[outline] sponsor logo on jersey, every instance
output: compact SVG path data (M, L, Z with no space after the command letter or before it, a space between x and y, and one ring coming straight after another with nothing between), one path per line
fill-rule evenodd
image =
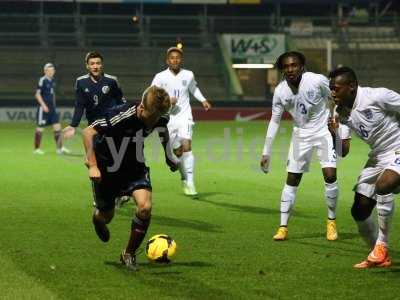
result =
M183 86L187 86L187 80L182 80L182 84Z
M110 87L107 85L106 85L102 87L102 90L103 94L107 94L110 90Z
M367 119L369 120L373 118L373 114L371 110L369 109L365 109L367 110L363 111L364 114Z

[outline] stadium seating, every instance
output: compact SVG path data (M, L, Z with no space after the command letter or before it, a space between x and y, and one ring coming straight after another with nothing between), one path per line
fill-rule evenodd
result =
M0 74L3 79L0 83L0 98L8 100L32 99L38 79L41 75L43 65L50 60L57 66L57 99L73 101L74 96L73 85L76 77L86 73L84 66L84 55L90 49L70 48L51 48L46 50L39 48L0 48L0 62L2 66ZM121 85L128 99L139 99L144 88L150 84L154 75L165 68L165 48L123 48L119 49L105 48L100 48L105 57L105 71L118 77ZM216 51L212 49L197 49L185 48L185 67L194 71L197 80L205 95L214 100L221 100L226 99L225 77L222 71L221 62Z
M229 98L229 86L216 40L217 33L285 33L288 38L288 49L295 49L305 52L310 70L327 74L326 51L326 41L331 40L333 44L333 66L340 64L348 64L357 70L364 85L382 85L399 90L400 84L396 82L397 67L388 57L395 59L399 56L396 52L400 47L399 29L395 18L381 18L372 22L365 10L360 18L353 18L345 27L339 26L338 19L333 15L314 7L307 11L308 15L304 17L304 9L291 5L287 12L295 14L277 16L266 6L212 6L208 7L184 5L172 6L167 11L163 5L146 6L140 13L141 7L135 4L128 6L108 5L104 7L93 4L80 5L79 9L69 2L54 6L46 6L43 11L39 11L40 4L32 4L23 11L19 11L18 6L0 5L0 62L2 66L0 73L5 79L0 84L0 99L31 99L43 64L48 61L54 62L57 67L58 99L71 101L74 97L72 89L74 78L85 72L82 59L88 50L98 49L105 54L106 71L118 76L128 98L137 98L145 86L149 84L154 74L164 68L164 50L180 40L184 42L186 67L193 70L206 95L215 100L225 100ZM296 23L304 28L296 31ZM389 51L391 55L385 55L383 51ZM137 20L131 18L137 15Z

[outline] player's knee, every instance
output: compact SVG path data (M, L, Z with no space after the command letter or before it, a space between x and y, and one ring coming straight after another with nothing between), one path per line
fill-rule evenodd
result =
M110 214L107 214L105 217L105 223L107 224L111 222L114 216L114 213Z
M191 145L189 144L183 144L182 147L182 151L185 152L190 152L191 150Z
M287 184L291 186L298 186L300 183L302 177L302 173L293 173L289 172L287 176L286 184Z
M138 208L137 212L138 216L142 219L148 219L150 217L152 208L151 202L147 202L138 206Z
M182 147L180 147L178 148L173 150L174 153L177 157L181 157L183 153L183 151Z
M363 221L367 219L371 214L373 209L374 208L376 203L374 200L356 193L353 205L351 209L351 213L354 220L357 221Z
M385 182L378 181L376 184L375 189L375 193L379 195L384 195L392 193L390 185Z
M337 179L336 175L333 175L325 177L325 182L331 184L337 181Z
M53 125L53 130L56 131L60 131L61 130L61 126L60 123L57 123Z
M326 167L328 168L323 168L322 171L324 177L324 181L329 184L335 183L337 179L336 174L336 168L330 167Z
M113 218L114 214L114 210L102 211L96 209L95 214L96 219L100 221L105 223L106 224L110 223Z
M362 221L368 218L368 216L366 216L363 214L361 212L355 202L351 208L351 214L354 220L357 221Z

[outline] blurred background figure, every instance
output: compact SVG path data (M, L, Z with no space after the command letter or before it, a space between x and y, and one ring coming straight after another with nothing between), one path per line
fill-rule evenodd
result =
M39 105L37 112L37 125L34 137L34 154L44 154L44 151L40 148L44 127L52 125L54 133L54 137L56 145L56 153L59 154L70 152L62 146L61 127L56 109L56 101L54 89L55 85L54 77L55 73L55 66L51 63L46 63L43 69L44 75L39 80L35 97Z

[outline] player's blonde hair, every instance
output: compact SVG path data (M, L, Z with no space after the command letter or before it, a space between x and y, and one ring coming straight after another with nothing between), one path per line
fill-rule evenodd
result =
M49 62L45 64L43 68L44 72L45 71L49 68L55 68L54 64Z
M152 114L156 112L160 113L162 116L162 114L166 114L169 110L171 106L170 98L167 92L162 88L161 88L154 86L149 86L144 92L142 97L142 101L144 108Z

